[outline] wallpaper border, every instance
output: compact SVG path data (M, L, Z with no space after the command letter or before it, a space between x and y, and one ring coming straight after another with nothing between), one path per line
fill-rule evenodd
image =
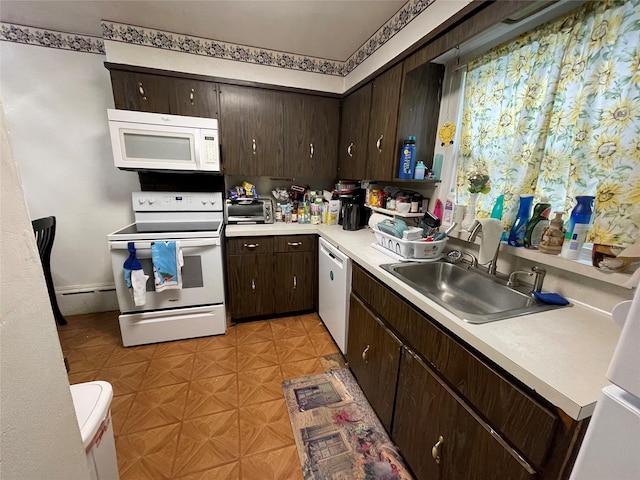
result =
M0 22L0 40L11 42L79 52L105 55L104 42L102 38L56 31L2 22Z
M87 53L105 54L104 40L113 41L234 61L307 72L344 77L350 73L399 32L436 0L409 0L401 9L345 61L338 61L236 44L120 23L107 20L101 20L102 38L43 29L1 22L0 27L0 40Z

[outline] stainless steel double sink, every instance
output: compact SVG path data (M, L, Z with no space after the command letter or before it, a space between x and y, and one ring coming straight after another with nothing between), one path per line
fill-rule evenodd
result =
M423 263L412 262L380 265L381 267L406 284L412 287L427 297L468 323L480 324L559 308L563 306L539 302L533 295L516 290L501 282L498 278L479 271L462 264L455 264L440 260L435 262Z

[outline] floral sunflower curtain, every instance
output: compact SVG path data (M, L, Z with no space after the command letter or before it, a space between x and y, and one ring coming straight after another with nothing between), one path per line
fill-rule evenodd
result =
M569 15L544 25L508 44L498 47L468 65L461 132L460 163L457 180L458 200L464 204L468 197L468 177L477 170L489 175L492 184L491 195L478 195L478 216L489 216L491 205L498 195L505 194L503 219L508 229L514 221L520 194L535 194L538 200L545 194L555 210L565 212L565 220L575 204L575 195L596 195L594 225L587 240L596 243L626 246L632 244L640 232L640 0L591 2Z

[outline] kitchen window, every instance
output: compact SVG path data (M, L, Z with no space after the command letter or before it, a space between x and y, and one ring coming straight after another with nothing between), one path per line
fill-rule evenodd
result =
M508 230L514 220L520 194L547 195L554 211L565 211L565 221L575 202L575 195L596 195L594 223L587 241L609 245L627 246L635 242L640 229L640 0L589 2L571 13L522 35L512 42L497 47L468 64L465 82L457 180L458 199L465 204L468 198L467 179L473 171L485 171L491 177L491 195L478 195L478 217L488 217L496 197L505 194L504 221Z

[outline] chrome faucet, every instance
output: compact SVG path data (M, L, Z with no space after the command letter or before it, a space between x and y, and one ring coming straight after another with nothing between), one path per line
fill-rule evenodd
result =
M530 271L521 270L517 270L512 272L511 272L508 278L507 285L507 286L512 287L517 287L519 284L517 277L519 274L523 274L529 276L529 277L534 275L534 273Z
M472 254L471 253L466 251L462 251L462 256L468 255L467 256L469 257L470 267L473 268L477 268L478 266L478 261L476 257Z
M535 266L531 269L535 276L533 290L535 292L541 292L543 284L544 279L546 274L546 270L541 267Z
M487 268L487 272L492 275L496 275L497 269L497 261L500 248L500 243L498 243L493 259L486 264ZM482 230L482 225L478 221L469 235L468 240L470 242L475 242L477 236Z
M448 260L452 263L458 263L465 255L469 257L469 261L470 265L468 268L477 268L478 264L477 258L472 254L470 252L458 250L451 250L447 255Z
M520 273L526 275L530 277L535 275L533 287L532 292L541 292L544 279L546 274L546 270L541 267L535 266L531 268L531 271L519 270L514 271L508 276L507 286L512 287L517 287L519 284L517 277Z

